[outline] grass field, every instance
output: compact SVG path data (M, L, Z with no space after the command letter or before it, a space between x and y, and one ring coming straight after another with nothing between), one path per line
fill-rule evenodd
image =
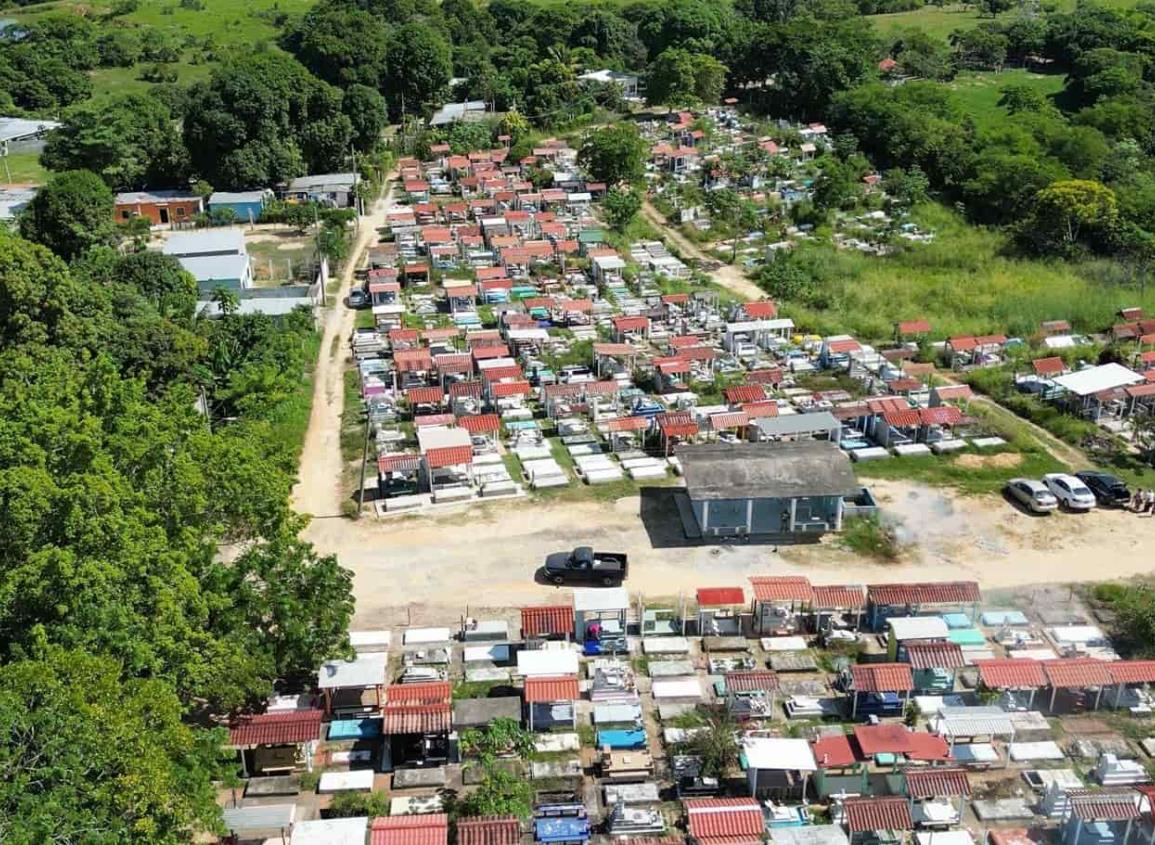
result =
M891 339L895 321L923 317L931 321L934 337L1002 332L1012 336L1033 336L1044 319L1069 319L1079 332L1101 331L1112 324L1118 308L1133 304L1155 309L1155 290L1150 286L1142 293L1137 286L1097 281L1096 274L1110 269L1093 263L1029 260L1006 256L1007 238L1000 233L967 225L958 215L939 205L924 205L916 209L915 220L938 235L933 243L881 258L819 246L826 307L818 311L787 302L781 310L801 327L822 335L848 332L870 342Z
M30 183L39 184L47 178L47 171L39 164L39 152L13 152L8 155L4 161L5 166L0 166L0 178L6 183Z
M982 20L992 20L989 16L982 17L973 5L960 3L940 6L927 5L916 10L869 16L881 35L892 35L904 29L918 27L931 34L946 38L956 29L972 27ZM1130 8L1136 5L1136 0L1096 0L1100 5L1120 9ZM1077 0L1057 0L1046 5L1063 10L1074 8ZM1013 10L1000 17L1008 18L1018 14L1017 10Z
M1021 69L1011 69L999 73L987 72L962 72L949 85L953 92L955 100L972 116L979 127L991 126L1006 119L1006 112L997 105L1003 90L1009 85L1025 85L1047 96L1057 94L1064 87L1064 76L1060 74L1040 74Z

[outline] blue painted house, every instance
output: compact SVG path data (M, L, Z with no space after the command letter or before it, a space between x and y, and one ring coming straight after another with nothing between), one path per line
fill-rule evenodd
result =
M237 221L251 223L258 222L268 202L273 198L272 190L262 190L239 192L214 192L208 199L208 210L210 214L225 209L230 209L235 213Z

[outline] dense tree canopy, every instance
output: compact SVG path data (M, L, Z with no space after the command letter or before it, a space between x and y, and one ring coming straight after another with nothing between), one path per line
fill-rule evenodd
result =
M610 185L639 180L643 174L647 151L645 141L633 126L625 123L592 131L584 141L579 151L579 160L583 167L587 168L593 177Z
M93 172L85 170L70 170L55 175L41 188L22 214L19 221L21 234L27 239L42 244L65 259L76 257L90 247L110 243L114 240L113 223L114 196L108 186Z

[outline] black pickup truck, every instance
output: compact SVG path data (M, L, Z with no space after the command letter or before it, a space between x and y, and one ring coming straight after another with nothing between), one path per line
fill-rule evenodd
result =
M577 547L571 552L560 552L549 555L546 559L544 569L546 579L555 584L575 583L594 584L605 586L619 585L626 577L628 569L628 561L626 553L616 553L595 551L590 547Z

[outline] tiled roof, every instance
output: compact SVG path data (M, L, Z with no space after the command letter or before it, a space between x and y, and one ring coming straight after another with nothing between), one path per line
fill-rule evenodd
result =
M953 796L970 796L969 780L965 771L961 769L945 768L926 768L924 769L909 769L904 772L908 797L919 799Z
M777 368L764 368L750 371L746 377L749 383L778 385L782 380L782 370Z
M1042 661L1042 667L1050 686L1058 688L1075 688L1106 685L1112 683L1111 676L1106 662L1090 658L1076 658Z
M524 700L528 703L564 701L574 701L580 698L580 691L577 678L572 676L545 676L541 677L529 677L525 678L524 695Z
M868 599L876 604L889 605L956 604L981 602L981 594L977 582L938 582L875 584L868 586Z
M438 386L430 386L428 387L418 387L410 388L405 391L405 396L409 403L414 404L427 404L440 403L444 397L444 393L442 388Z
M955 643L946 642L942 643L934 642L915 642L905 645L907 661L913 669L953 669L960 668L966 665L961 646Z
M839 768L851 765L864 759L855 739L847 734L834 734L819 738L812 743L812 751L819 768Z
M817 609L854 609L861 608L865 602L865 591L862 586L834 585L818 585L813 588L813 606Z
M448 702L452 694L452 689L450 683L446 681L429 682L408 684L394 684L387 687L385 696L388 703L421 703Z
M779 409L777 403L771 400L745 403L740 406L750 419L765 418L773 418L779 416Z
M1033 689L1047 686L1047 679L1043 671L1041 662L1030 659L1021 659L1007 658L976 661L980 678L984 686L992 690L1015 689Z
M1129 660L1127 661L1115 661L1109 662L1107 667L1113 683L1155 683L1155 660Z
M473 380L474 381L467 381L455 382L449 385L448 394L451 398L462 398L467 397L480 398L482 390L481 382Z
M742 605L746 602L743 589L739 587L717 587L715 588L699 588L696 595L698 607L724 607Z
M468 353L443 353L435 356L433 360L435 368L442 374L451 374L470 373L473 369L473 357Z
M484 816L482 817L459 818L456 827L456 845L519 845L521 834L520 820L514 816Z
M622 417L610 419L599 423L599 427L604 431L609 432L636 431L647 429L649 426L649 421L646 417L640 416L634 416L632 417Z
M448 446L446 447L436 447L428 449L425 454L425 459L431 469L436 469L465 464L471 464L473 456L471 446Z
M766 670L727 672L725 678L726 691L730 693L763 691L764 692L772 692L779 689L779 681L777 676L774 672Z
M387 703L384 708L384 720L383 731L386 735L448 732L451 725L451 706L448 702L432 704L410 704L402 702L398 704Z
M572 606L543 606L539 607L522 607L521 612L521 628L523 637L547 636L559 636L574 633L574 611Z
M844 802L846 824L850 833L874 831L906 831L914 828L907 799L900 796L888 797L850 798Z
M932 408L923 408L919 410L920 421L924 425L940 425L951 426L959 423L963 417L962 411L954 406L937 406Z
M1065 369L1065 365L1061 357L1051 357L1036 359L1032 362L1034 370L1037 375L1057 375L1062 374Z
M731 411L712 414L709 419L711 429L715 431L721 431L734 428L741 428L745 426L749 423L749 415L744 411Z
M283 745L300 743L319 739L322 710L302 710L300 711L277 712L241 717L233 722L229 731L229 744L233 746Z
M455 414L450 413L440 413L436 414L431 414L415 416L413 421L415 428L420 428L444 426L450 426L454 424L456 420Z
M658 414L656 419L660 430L664 435L669 436L687 437L697 434L699 430L698 425L689 411Z
M766 392L764 386L759 384L748 384L725 388L723 392L724 397L727 402L733 404L762 401L766 398Z
M1140 814L1135 798L1137 793L1131 790L1097 792L1083 791L1067 791L1072 816L1085 821L1125 821L1138 818Z
M789 601L810 602L814 594L814 589L806 576L751 576L749 580L753 590L755 599L759 601Z
M896 663L887 664L853 664L851 670L855 693L902 692L910 691L913 687L911 668L908 664Z
M422 815L406 815L375 818L372 823L369 841L371 845L446 845L448 838L448 818L446 814L426 814Z
M500 418L495 414L483 414L462 417L457 420L457 425L473 434L492 433L500 430L501 422Z
M421 464L421 456L417 454L399 453L378 456L378 472L394 472L409 473L417 471Z
M758 840L765 834L765 825L760 805L753 798L701 798L683 800L687 815L687 824L690 835L699 841L711 841L721 837L753 837Z
M898 427L914 427L920 425L920 416L917 409L908 408L900 410L886 411L883 415L885 420L888 425Z
M499 382L495 383L490 386L490 391L495 398L502 398L529 394L532 388L528 381L518 380L519 381Z
M772 301L764 300L765 301L749 302L742 304L742 309L748 317L755 320L762 319L772 319L776 317L778 313L777 305Z

